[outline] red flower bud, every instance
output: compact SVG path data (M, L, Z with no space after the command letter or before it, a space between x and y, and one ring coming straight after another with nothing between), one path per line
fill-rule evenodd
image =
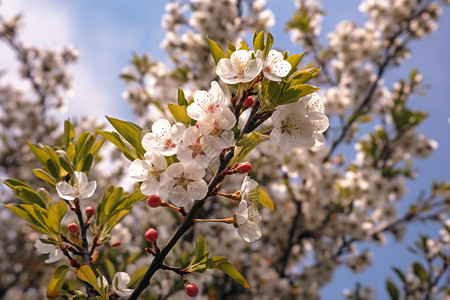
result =
M149 207L154 208L159 207L161 204L161 200L159 196L155 194L151 195L150 195L147 200L147 203Z
M239 163L237 167L237 171L242 174L248 173L252 168L252 165L248 162L242 162L244 163Z
M197 296L199 290L197 286L195 284L189 283L185 285L185 290L188 296L193 297Z
M92 206L87 206L85 209L85 213L88 218L92 217L95 213L95 208Z
M145 234L145 238L148 242L152 242L156 241L156 240L158 237L158 233L155 229L151 228L150 229L149 228Z
M73 234L75 234L79 232L79 228L78 224L74 223L72 223L68 225L68 231Z
M248 108L252 108L254 106L255 102L253 96L249 96L244 100L243 105Z

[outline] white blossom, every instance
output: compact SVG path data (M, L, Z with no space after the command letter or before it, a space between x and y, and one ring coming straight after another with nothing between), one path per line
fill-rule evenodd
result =
M216 73L221 79L223 81L228 84L232 84L252 81L261 72L263 65L262 61L258 58L252 59L252 54L253 52L245 50L237 50L231 55L230 59L226 58L221 58L217 65Z
M127 288L127 286L131 280L129 275L127 273L123 272L117 272L114 277L112 283L112 288L115 293L119 296L124 298L130 296L133 291L132 289Z
M164 186L160 191L160 195L163 200L166 197L177 206L184 207L191 205L193 201L202 199L206 196L208 189L206 182L202 179L206 175L206 171L187 164L179 163L174 163L167 168L166 173L168 177L167 183Z
M191 126L185 131L182 142L177 150L177 157L182 163L195 165L200 168L204 169L207 168L210 162L214 157L218 156L222 149L215 138L211 136L201 136L199 130L196 126Z
M281 78L286 76L290 71L292 67L290 63L283 59L283 54L276 50L270 50L267 56L267 58L263 60L263 66L262 70L264 77L272 81L281 81ZM258 49L257 53L257 57L262 58L262 51Z
M176 150L182 138L183 134L185 130L185 126L179 122L176 123L172 126L168 120L164 119L160 119L152 124L152 132L145 134L142 140L142 144L143 148L147 151L157 151L161 152L165 156L170 156L176 153Z
M202 120L198 121L198 127L202 135L207 136L214 137L217 144L223 149L234 145L234 133L231 129L235 126L236 121L236 117L228 107L224 107L215 111L214 113L206 115Z
M157 193L163 180L163 173L165 169L167 164L165 158L161 153L157 152L148 152L144 154L145 160L137 159L132 162L129 167L129 171L130 177L134 179L142 182L140 189L143 194L147 195L151 195Z
M45 260L44 262L48 264L53 263L58 261L64 257L63 253L59 248L52 244L43 243L40 239L47 239L47 235L43 235L38 239L36 240L35 244L35 248L41 253L45 254L49 254L49 259Z
M190 104L187 108L187 113L189 117L195 120L199 120L210 114L214 113L218 109L224 107L226 103L226 99L224 94L218 83L214 80L211 84L211 88L208 92L203 90L195 92L194 97L194 102Z
M247 242L253 242L260 239L261 235L261 231L259 227L259 223L261 222L261 216L258 211L256 205L247 205L247 201L241 200L236 216L236 221L238 225L238 234Z
M82 172L75 171L73 181L74 179L74 185L70 185L69 183L65 182L58 182L56 185L56 189L58 193L59 197L60 197L66 200L74 200L75 198L82 199L88 198L92 196L96 189L97 185L96 181L89 182L86 173Z

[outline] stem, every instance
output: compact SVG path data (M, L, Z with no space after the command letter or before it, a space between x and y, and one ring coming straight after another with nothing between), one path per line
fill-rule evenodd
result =
M86 234L87 228L85 225L80 207L79 200L78 198L75 198L74 202L75 206L75 208L74 212L76 213L80 227L80 229L82 240L82 250L84 261L86 265L91 266L91 258ZM90 285L86 283L86 288L88 296L88 298L96 296L96 292L94 288Z
M211 222L222 223L226 223L228 224L233 223L234 219L235 218L228 218L224 219L193 219L194 222Z

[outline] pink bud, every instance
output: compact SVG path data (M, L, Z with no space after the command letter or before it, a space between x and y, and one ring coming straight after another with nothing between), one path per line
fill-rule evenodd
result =
M161 204L161 200L159 196L155 194L151 195L150 195L147 200L147 203L149 207L154 208L159 207Z
M92 206L87 206L85 209L85 213L88 218L92 217L95 213L95 208Z
M254 106L255 102L253 96L249 96L244 100L243 105L248 108L252 108Z
M242 162L244 163L239 163L237 167L237 171L242 174L248 173L252 168L252 165L248 162Z
M150 229L149 228L145 234L145 238L148 242L152 242L156 241L156 240L158 237L158 233L155 229L151 228Z
M185 290L188 296L193 297L197 296L199 290L197 286L195 284L189 283L185 285Z
M68 225L68 231L73 234L75 234L79 232L79 228L78 224L74 223L72 223Z

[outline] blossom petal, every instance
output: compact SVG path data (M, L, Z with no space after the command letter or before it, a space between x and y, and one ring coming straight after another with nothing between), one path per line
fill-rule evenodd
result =
M81 189L80 187L79 195L79 199L81 199L90 198L94 193L96 189L97 185L96 181L91 181Z
M208 186L204 180L200 180L188 183L187 187L187 191L190 196L195 200L200 200L204 198L207 194L208 190Z
M74 200L75 198L75 190L69 183L65 182L58 182L56 185L56 189L60 198L67 200Z
M63 252L58 248L54 247L54 248L49 254L49 259L45 260L44 262L48 264L56 262L62 259L64 256Z
M159 191L160 185L160 183L155 177L151 176L150 177L143 181L143 182L140 188L142 194L147 195L151 195L155 194Z

